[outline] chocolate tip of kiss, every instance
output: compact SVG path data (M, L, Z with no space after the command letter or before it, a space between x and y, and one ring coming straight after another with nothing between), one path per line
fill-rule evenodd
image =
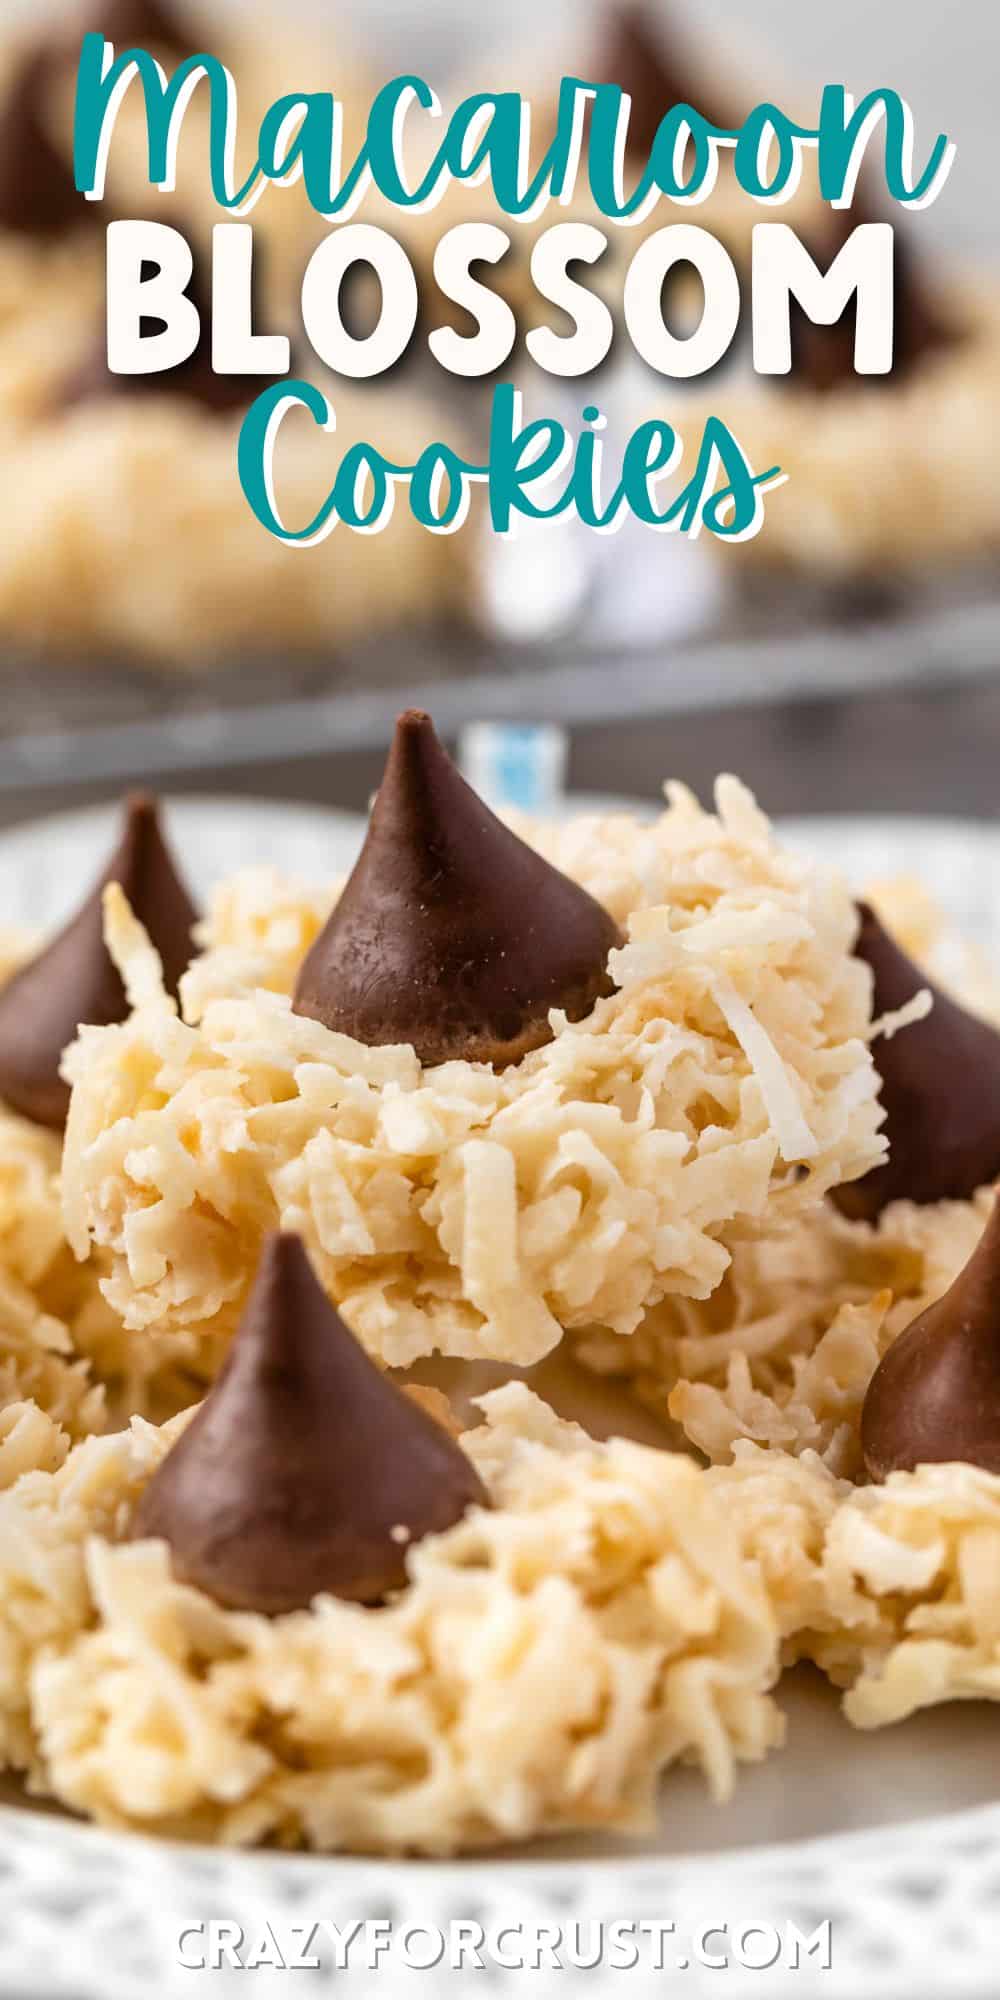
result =
M470 788L442 747L428 713L412 708L400 714L362 853L330 919L300 969L294 1010L369 1046L410 1044L427 1067L458 1058L506 1066L551 1039L550 1010L560 1009L577 1021L614 988L607 970L609 954L623 940L607 911L502 823Z
M325 1296L299 1237L285 1234L269 1237L227 1362L200 1409L147 1486L134 1515L132 1536L166 1540L177 1576L231 1608L273 1616L307 1607L320 1594L365 1604L377 1604L407 1583L406 1550L425 1537L456 1525L470 1506L490 1504L474 1466L447 1432L379 1371Z
M101 31L115 46L117 54L127 46L158 46L180 57L196 52L196 38L186 32L174 7L165 0L84 0L78 9L78 34Z
M124 800L118 841L98 881L73 916L42 951L15 973L0 991L0 1096L15 1110L33 1121L59 1131L64 1125L71 1093L60 1073L61 1057L82 1024L104 1026L127 1019L129 1009L124 987L104 942L103 890L117 881L161 958L166 986L174 995L194 950L191 933L198 916L164 837L157 799L139 790Z
M661 7L658 17L633 0L631 4L616 4L607 8L601 20L601 40L595 56L595 81L618 85L632 99L628 141L630 151L649 153L662 119L675 104L690 104L719 129L728 129L735 114L733 107L720 101L711 61L700 62L683 29Z

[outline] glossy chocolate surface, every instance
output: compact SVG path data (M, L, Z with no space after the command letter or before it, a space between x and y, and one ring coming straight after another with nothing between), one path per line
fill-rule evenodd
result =
M911 1325L888 1350L871 1382L863 1409L861 1433L865 1464L871 1478L879 1482L898 1470L911 1470L919 1464L963 1461L1000 1474L1000 1205L995 1204L979 1247L949 1290Z
M190 932L198 916L163 837L155 800L138 794L127 802L122 836L101 877L74 917L40 954L15 973L0 991L0 1095L11 1107L37 1123L61 1130L68 1110L70 1091L58 1073L61 1056L81 1024L108 1025L126 1019L129 1009L124 987L104 942L102 896L107 884L118 883L162 958L166 985L173 996L194 949Z
M947 1198L964 1199L1000 1175L1000 1035L930 983L890 936L868 905L861 905L861 928L855 952L873 969L875 1017L901 1009L922 987L931 989L934 1005L928 1017L875 1044L873 1057L882 1080L881 1099L887 1114L885 1129L891 1147L888 1162L861 1179L837 1189L832 1197L844 1215L873 1222L890 1202L904 1198L923 1205Z
M177 1576L229 1607L272 1616L305 1608L321 1593L373 1605L407 1584L406 1551L415 1541L453 1526L472 1504L488 1505L488 1497L469 1459L444 1429L379 1371L324 1295L299 1238L280 1234L267 1242L240 1328L217 1383L146 1489L134 1517L133 1536L167 1540Z
M606 970L608 955L623 939L606 910L504 826L467 785L440 744L428 716L411 710L400 718L362 854L326 927L301 967L294 1010L368 1045L412 1044L426 1066L460 1058L506 1066L551 1039L548 1010L558 1008L577 1021L614 988Z

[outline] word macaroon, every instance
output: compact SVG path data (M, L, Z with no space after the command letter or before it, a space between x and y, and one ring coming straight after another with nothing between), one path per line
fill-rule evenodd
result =
M427 153L427 132L443 119L441 103L426 80L407 74L389 81L373 98L364 139L352 162L345 163L343 107L332 92L302 90L279 97L260 121L255 163L241 186L233 176L239 112L235 80L219 59L207 53L190 55L168 79L157 60L141 48L117 53L102 34L84 36L77 77L74 156L76 186L93 199L103 197L108 152L119 107L137 77L144 94L151 185L173 187L180 134L193 94L203 83L209 99L209 161L213 195L222 210L238 214L250 209L268 184L285 187L301 180L316 212L336 222L347 220L372 188L401 212L433 209L452 184L491 185L495 206L523 220L534 218L552 201L570 202L577 190L585 157L590 197L600 214L626 224L642 222L661 199L695 204L708 198L716 182L722 152L731 150L738 185L759 203L784 203L797 190L806 153L815 150L821 196L834 206L849 207L872 136L884 125L888 193L907 207L925 207L939 195L952 166L956 147L939 134L922 169L914 166L915 126L908 104L892 89L873 90L858 105L842 85L826 87L815 126L803 126L768 101L754 107L738 128L718 127L686 103L666 107L636 186L626 193L623 170L632 99L619 85L565 77L557 89L555 131L540 161L532 161L532 108L518 91L479 91L461 101L448 119L439 144L415 175L408 154ZM422 119L426 133L412 140L416 119Z

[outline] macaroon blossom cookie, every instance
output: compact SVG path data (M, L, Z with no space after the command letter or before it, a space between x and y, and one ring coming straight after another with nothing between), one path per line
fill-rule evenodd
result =
M817 1453L837 1474L857 1480L864 1476L860 1418L871 1378L900 1335L943 1299L979 1250L995 1203L992 1169L1000 1173L1000 1047L997 984L973 947L953 937L929 898L912 882L887 882L875 888L880 921L867 905L857 946L874 970L875 1008L881 1014L926 986L935 999L924 1019L873 1046L887 1115L888 1164L789 1222L764 1221L734 1243L732 1264L710 1300L665 1299L628 1339L595 1329L578 1336L577 1355L599 1374L632 1385L643 1404L680 1424L694 1445L714 1461L726 1461L744 1438L789 1453ZM957 1458L962 1456L960 1426L953 1421L938 1442L953 1436ZM920 967L904 954L904 942L920 955Z
M485 1399L482 1424L459 1441L492 1502L411 1550L404 1587L381 1609L320 1595L310 1608L273 1616L227 1609L174 1575L167 1543L129 1538L141 1497L186 1434L184 1417L163 1433L147 1425L78 1447L58 1471L45 1464L0 1495L0 1649L7 1664L0 1691L0 1756L43 1792L105 1824L244 1845L267 1840L331 1850L449 1854L573 1828L638 1830L652 1823L660 1774L680 1757L698 1764L717 1799L729 1797L740 1762L760 1759L782 1739L783 1723L770 1692L779 1667L779 1629L763 1583L743 1559L735 1520L690 1459L617 1441L597 1445L516 1383Z
M534 831L534 848L515 838L472 796L418 721L382 790L357 884L299 901L293 884L223 892L205 933L206 952L184 980L182 1016L161 991L155 956L121 904L111 903L109 936L135 1004L124 1026L84 1031L67 1060L74 1087L64 1167L66 1228L79 1256L98 1249L110 1259L105 1295L140 1341L201 1327L209 1339L233 1327L265 1232L283 1226L303 1233L326 1287L372 1354L401 1366L432 1352L531 1363L559 1344L564 1328L604 1326L628 1338L665 1297L709 1298L727 1272L731 1226L796 1214L882 1160L868 973L852 955L858 917L844 885L784 851L744 788L722 778L713 814L677 786L654 826L623 820ZM427 1016L428 969L415 919L429 897L438 901L439 997L451 1023L446 1051ZM314 989L315 953L337 1009L325 1019ZM508 1051L490 1061L486 1028ZM571 885L594 891L576 911ZM413 786L416 813L395 810Z
M429 534L401 502L382 534L361 536L341 527L307 557L270 536L255 520L240 488L236 451L240 422L263 380L218 376L212 370L208 266L213 226L224 218L212 198L207 161L207 97L196 90L184 122L176 186L168 195L150 187L141 88L130 85L111 141L105 200L92 205L75 193L71 166L74 36L52 34L11 50L0 86L0 417L6 468L0 514L0 631L11 641L86 653L110 649L138 658L202 667L252 648L326 649L413 616L430 621L463 613L471 597L472 531L456 539ZM371 92L362 70L343 50L242 17L215 32L211 17L183 5L122 2L106 28L117 46L146 45L170 68L188 51L208 48L227 62L239 84L241 155L255 146L260 120L282 87L311 87L317 72L337 83L348 142L361 145ZM121 214L172 223L189 239L196 260L193 293L202 313L202 339L191 362L162 376L112 377L106 364L103 231ZM440 412L406 387L374 391L334 382L299 352L292 363L328 388L337 414L336 444L300 411L285 422L273 475L279 511L290 532L305 531L328 498L340 457L354 444L369 443L394 463L413 464L442 431ZM269 187L254 209L259 330L287 330L309 254L327 231L300 187ZM33 196L43 154L48 204ZM463 446L447 424L445 441ZM85 8L78 26L95 25Z
M1000 542L1000 505L990 444L1000 403L1000 289L986 276L951 280L941 286L939 305L951 337L933 342L904 369L885 378L867 379L841 368L821 390L801 372L784 381L743 380L718 387L710 407L730 425L752 464L778 465L789 481L760 534L723 555L753 569L798 570L833 583L858 574L878 582L897 581L929 566L939 570L994 554ZM697 437L697 412L685 405L683 429Z

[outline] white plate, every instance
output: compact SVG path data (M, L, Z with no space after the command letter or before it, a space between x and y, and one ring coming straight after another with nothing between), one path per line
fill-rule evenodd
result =
M833 1967L751 1972L734 1962L723 1973L693 1964L666 1983L680 1995L789 1992L832 2000L996 1996L1000 1896L1000 1786L996 1778L1000 1717L986 1705L953 1705L869 1738L850 1731L821 1677L802 1672L782 1691L790 1722L788 1749L742 1775L733 1804L714 1809L694 1772L675 1772L665 1781L660 1834L647 1843L585 1838L446 1865L184 1849L134 1836L111 1836L27 1804L9 1787L0 1806L0 1991L7 2000L131 2000L138 1994L244 1993L245 1974L185 1971L176 1960L182 1924L210 1917L287 1927L318 1918L377 1917L444 1929L456 1918L569 1924L592 1919L672 1919L678 1927L665 1959L669 1970L699 1926L796 1923L809 1935L828 1917L832 1922ZM852 819L796 822L784 830L796 843L845 868L856 883L899 871L919 876L1000 960L1000 830L954 821ZM362 823L354 816L238 800L180 800L168 807L172 834L197 891L246 862L270 861L316 880L341 872L355 852ZM0 919L50 925L65 914L98 868L116 816L104 808L25 826L0 839ZM375 1976L354 1965L349 1991L393 2000L397 1992L465 1993L469 1971L420 1973L394 1958ZM493 1965L472 1991L567 1995L584 1975L569 1970L506 1974ZM633 2000L667 1990L649 1950L621 1988ZM558 1397L597 1426L594 1385L561 1379ZM249 1989L257 1997L288 1992L288 1973L260 1970ZM312 1991L303 1973L291 1992Z

